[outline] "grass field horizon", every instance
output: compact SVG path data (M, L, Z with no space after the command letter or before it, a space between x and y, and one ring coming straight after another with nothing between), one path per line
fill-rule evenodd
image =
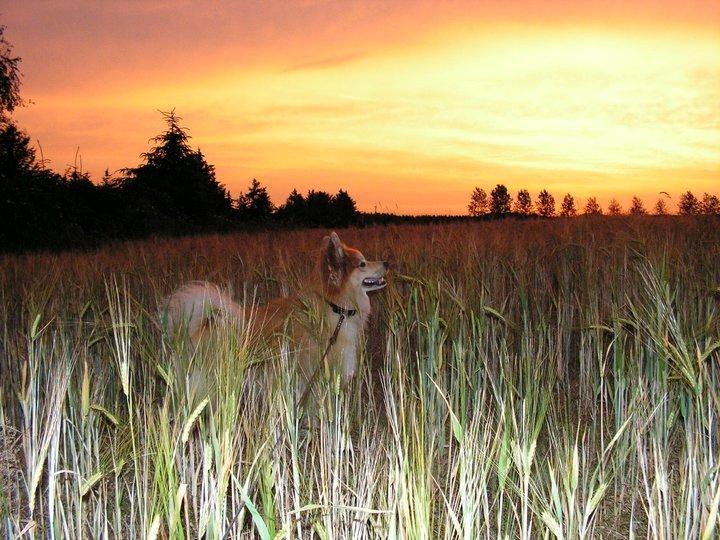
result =
M164 337L158 323L158 301L188 280L204 279L228 288L240 302L265 303L269 298L297 293L315 266L324 229L268 231L125 242L92 251L0 255L0 523L4 537L91 538L703 538L716 538L720 500L720 220L713 216L626 216L536 220L506 220L341 229L340 237L372 259L389 259L394 264L387 289L375 294L360 374L345 391L332 380L322 382L326 399L311 422L293 406L293 367L297 352L286 338L268 343L227 332L209 348L196 353L186 342ZM249 383L248 372L275 372L267 392ZM195 386L188 370L201 370L207 385Z

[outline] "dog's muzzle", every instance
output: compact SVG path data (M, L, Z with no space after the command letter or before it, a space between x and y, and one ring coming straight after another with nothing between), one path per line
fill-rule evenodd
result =
M378 277L380 278L365 278L362 282L363 286L372 287L382 287L386 285L387 284L386 280L382 277Z

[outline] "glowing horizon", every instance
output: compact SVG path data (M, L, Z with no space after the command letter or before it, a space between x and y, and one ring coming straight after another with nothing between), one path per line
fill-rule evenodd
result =
M463 213L474 185L489 191L500 182L514 194L523 187L535 195L545 187L559 200L569 191L581 205L588 196L596 196L603 206L614 196L626 207L633 194L652 206L661 190L677 196L684 190L718 192L720 177L720 6L711 2L642 2L636 14L619 3L581 2L570 9L560 1L538 2L528 0L508 6L501 2L441 5L420 1L386 5L314 2L243 4L217 2L202 10L186 1L168 1L152 7L132 1L126 9L96 4L30 2L5 8L6 35L23 61L23 96L35 104L16 113L20 126L41 143L44 156L57 171L73 161L78 145L85 169L98 181L103 171L137 165L149 139L165 127L157 110L175 109L192 135L191 145L201 148L235 198L255 176L268 188L275 204L281 204L292 189L348 190L362 209L412 213Z

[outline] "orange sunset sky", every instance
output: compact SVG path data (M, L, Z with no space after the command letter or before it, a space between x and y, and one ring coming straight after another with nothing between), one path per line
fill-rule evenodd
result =
M519 188L548 189L559 199L568 191L581 200L595 194L604 204L614 195L624 204L636 193L652 204L661 190L676 196L683 190L720 192L720 1L534 1L433 2L415 1L131 1L0 1L0 20L23 63L23 97L34 104L15 113L18 123L40 142L44 156L57 171L72 163L79 146L83 167L97 181L104 170L137 165L149 139L165 127L157 110L175 108L223 182L235 197L255 176L267 185L275 203L282 203L291 189L347 189L362 209L410 213L464 213L472 187L505 183L514 195Z

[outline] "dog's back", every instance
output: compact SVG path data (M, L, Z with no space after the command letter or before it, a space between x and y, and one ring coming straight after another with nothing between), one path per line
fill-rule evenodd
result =
M291 312L302 304L297 298L289 297L276 298L261 306L253 305L246 307L235 302L229 294L216 285L205 281L194 281L181 286L162 302L160 308L160 318L164 330L171 336L180 331L186 331L192 342L196 345L215 318L223 321L239 324L256 337L267 337L280 329Z
M217 285L204 281L194 281L181 286L162 302L160 306L160 320L164 329L170 336L182 331L186 331L191 340L196 344L211 319L219 315L231 320L243 320L243 308Z

